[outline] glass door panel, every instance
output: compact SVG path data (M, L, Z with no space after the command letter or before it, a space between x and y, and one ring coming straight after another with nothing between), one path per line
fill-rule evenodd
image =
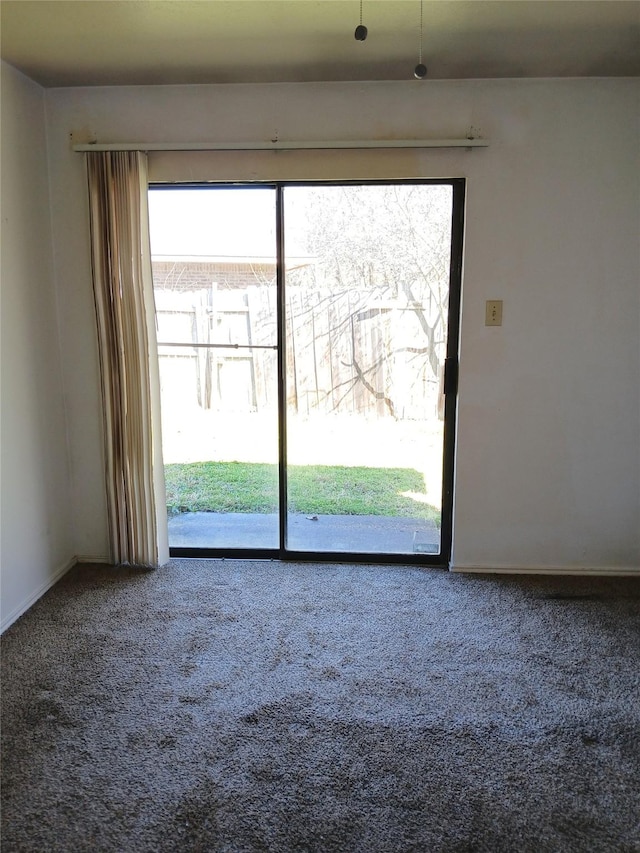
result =
M441 553L442 482L444 405L443 382L447 340L453 201L452 185L398 184L392 185L288 186L284 188L287 469L287 547L290 551L430 555Z
M269 187L151 188L149 210L161 388L162 421L170 547L206 549L274 549L279 547L277 304L276 277L276 190Z

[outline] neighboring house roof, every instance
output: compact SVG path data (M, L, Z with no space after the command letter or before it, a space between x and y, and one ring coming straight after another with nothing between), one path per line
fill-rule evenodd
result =
M276 262L275 256L236 256L228 255L212 256L190 255L165 255L153 254L151 263L213 264L217 265L258 264L271 264L275 266ZM286 256L285 260L286 266L303 266L315 262L316 256Z
M186 291L210 288L213 283L227 289L240 289L274 280L276 268L276 258L263 256L248 257L242 256L152 255L152 266L155 289L161 289ZM316 259L311 257L288 257L285 262L285 268L289 271L311 265Z

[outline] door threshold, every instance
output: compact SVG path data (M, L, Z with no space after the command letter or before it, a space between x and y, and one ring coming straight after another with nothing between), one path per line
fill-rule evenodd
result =
M209 548L193 548L179 547L170 549L170 557L175 558L259 560L276 560L286 562L303 562L390 565L402 565L448 569L450 565L443 555L406 554L353 553L318 551L299 551L275 549Z

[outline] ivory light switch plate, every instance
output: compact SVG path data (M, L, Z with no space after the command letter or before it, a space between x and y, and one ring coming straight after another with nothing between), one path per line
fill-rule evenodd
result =
M485 325L488 326L502 326L503 300L489 300L486 302Z

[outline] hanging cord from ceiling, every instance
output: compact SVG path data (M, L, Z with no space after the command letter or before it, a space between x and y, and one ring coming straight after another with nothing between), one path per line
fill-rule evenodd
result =
M354 36L357 41L362 41L366 40L368 33L368 29L363 23L363 0L360 0L360 20L359 25L355 28Z
M423 63L423 0L420 0L420 16L419 39L419 61L414 70L414 77L417 79L424 79L427 75L427 67Z

